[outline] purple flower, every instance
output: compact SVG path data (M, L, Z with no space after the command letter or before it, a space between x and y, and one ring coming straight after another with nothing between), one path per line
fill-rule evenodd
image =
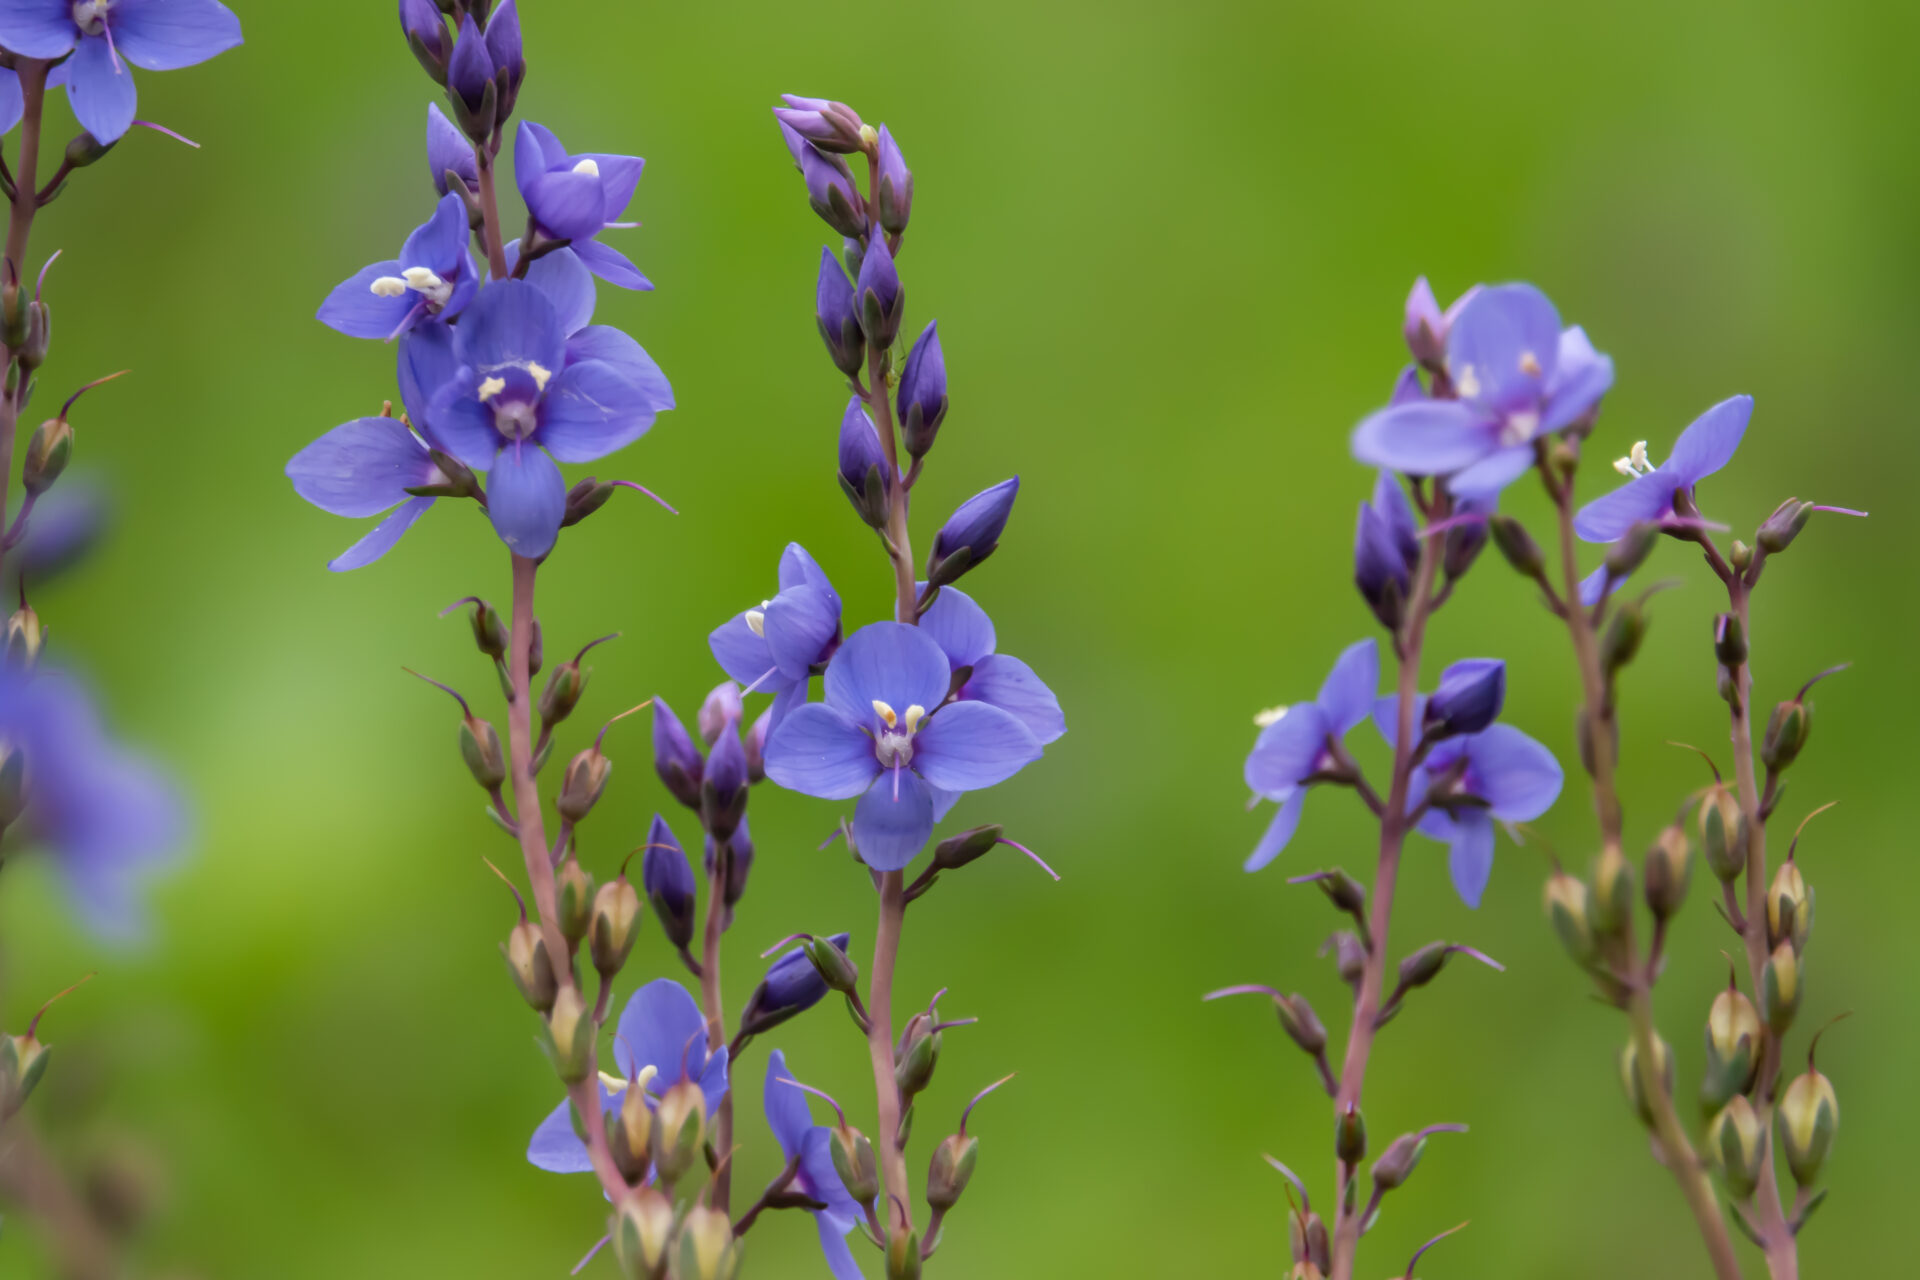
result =
M1378 474L1371 501L1359 504L1355 537L1354 580L1363 598L1385 628L1398 630L1402 609L1411 590L1413 569L1419 558L1418 528L1414 511L1397 477L1384 470Z
M783 94L784 107L773 108L773 112L782 127L828 151L850 153L862 150L864 123L849 105L832 100Z
M710 633L710 649L722 668L749 691L773 694L772 725L777 728L791 710L806 701L810 677L830 659L842 640L841 601L823 570L798 543L790 543L783 552L778 571L779 591L774 597L740 613Z
M515 0L503 0L488 19L485 35L486 47L497 77L504 73L506 81L499 107L502 118L510 114L519 88L524 79L526 68L523 51L522 34Z
M632 200L645 163L638 157L601 153L569 154L552 132L533 122L522 122L516 135L514 161L516 181L535 225L547 236L570 242L570 247L595 276L627 289L648 290L653 287L630 260L596 238L603 229L625 225L618 221Z
M468 113L481 113L474 123L476 135L483 137L491 128L497 112L487 109L490 90L497 95L494 66L486 41L472 15L468 14L462 19L448 68L446 84L449 91L458 101L456 108L463 106Z
M487 285L463 316L454 337L455 374L434 394L428 415L430 429L448 451L475 470L488 472L489 515L500 538L519 555L538 558L551 550L564 516L567 488L555 461L586 462L608 455L645 435L662 404L618 366L601 359L567 360L567 337L552 303L539 288L524 281L508 280Z
M1405 304L1403 335L1410 352L1419 364L1439 367L1444 363L1448 336L1453 322L1467 302L1479 292L1481 286L1475 285L1442 312L1427 280L1423 275L1416 279Z
M1437 785L1441 790L1417 827L1423 834L1450 846L1449 870L1458 894L1469 907L1478 907L1490 877L1494 845L1494 820L1505 822L1531 821L1545 813L1557 799L1564 779L1560 765L1549 750L1511 725L1495 724L1479 733L1450 738L1434 746L1410 778L1408 804L1416 808ZM1380 733L1392 747L1397 737L1398 699L1387 696L1377 701L1372 715ZM1426 698L1416 700L1415 723L1427 721Z
M797 947L781 955L770 967L749 998L740 1015L740 1028L751 1035L761 1034L817 1005L830 991L804 947ZM842 932L826 940L844 954L850 943L850 935Z
M185 836L185 821L178 795L154 766L110 738L90 695L71 677L46 669L0 664L0 778L19 770L25 805L6 831L7 839L50 851L75 903L91 926L103 935L124 937L138 933L141 918L134 898L139 880L173 853Z
M916 458L929 453L948 409L947 376L936 323L930 323L916 342L906 360L897 392L898 419L907 453Z
M1352 451L1360 461L1410 475L1447 475L1450 491L1463 496L1496 493L1532 466L1535 438L1575 424L1592 412L1612 381L1612 361L1594 351L1580 328L1561 330L1558 312L1542 293L1530 285L1513 284L1481 289L1462 307L1447 336L1445 370L1459 399L1422 401L1390 406L1365 419L1353 434Z
M823 247L816 297L816 320L835 367L850 377L856 376L863 365L865 341L860 326L853 288L840 264L830 249Z
M429 169L436 191L443 196L448 194L449 188L446 175L451 170L471 190L477 190L479 178L472 146L461 131L446 116L436 104L428 104L427 149ZM432 0L423 0L430 8Z
M868 244L860 265L856 289L861 325L869 343L879 349L889 348L898 332L904 311L904 292L891 254L883 237L874 236Z
M1497 719L1503 707L1505 688L1505 662L1495 659L1469 659L1452 664L1442 674L1434 693L1426 701L1421 723L1424 735L1430 741L1437 742L1449 738L1482 732Z
M479 290L480 273L469 249L469 225L465 204L458 194L446 194L439 200L432 218L409 235L398 258L371 264L334 288L317 313L319 321L348 336L389 341L435 319L458 317Z
M992 554L1011 514L1019 486L1019 477L1015 476L968 499L956 509L936 535L929 557L929 578L944 585L953 581ZM963 552L968 553L963 562L947 563Z
M659 978L634 993L621 1014L613 1040L613 1054L620 1075L600 1074L602 1111L616 1107L632 1081L646 1075L642 1088L655 1103L672 1086L687 1079L700 1085L710 1116L728 1091L728 1049L724 1044L708 1053L706 1019L692 997L678 982ZM568 1102L564 1100L534 1131L527 1153L528 1161L543 1170L559 1173L584 1173L592 1169L586 1145L575 1132Z
M85 559L99 541L112 517L111 504L102 490L86 478L68 474L57 487L43 494L37 501L23 541L9 557L0 580L0 598L18 598L20 578L40 588Z
M885 231L896 236L904 232L909 220L913 193L913 175L905 164L901 152L887 126L883 124L878 131L877 150L877 186L875 195L880 223Z
M52 60L73 53L64 67L71 106L81 126L105 145L120 139L135 120L136 90L127 63L155 72L194 66L242 43L239 19L218 0L0 0L0 45L22 57Z
M299 496L331 514L351 518L366 518L398 507L368 534L328 565L340 573L367 565L383 557L434 502L434 497L414 494L411 490L444 485L448 478L432 460L428 444L395 418L373 417L353 420L328 432L294 456L284 469Z
M695 927L697 888L689 859L663 817L656 813L653 817L642 862L642 888L662 925L664 932L676 947L684 949L691 943Z
M444 17L433 0L399 0L398 13L403 33L410 44L422 58L423 64L437 76L442 76L450 53L450 46Z
M793 1081L782 1050L771 1052L764 1088L764 1110L769 1125L789 1163L797 1163L798 1171L791 1188L826 1207L813 1211L821 1246L835 1280L862 1280L863 1276L845 1240L864 1214L862 1208L847 1191L833 1161L830 1129L813 1125L805 1093Z
M1307 790L1314 777L1334 765L1330 747L1368 717L1379 682L1379 663L1376 643L1370 637L1343 650L1314 701L1268 710L1255 717L1262 730L1244 766L1245 783L1260 797L1279 803L1280 808L1243 868L1249 872L1262 869L1282 852L1296 830Z
M1752 396L1738 395L1723 401L1706 411L1681 433L1668 459L1657 467L1650 464L1644 441L1637 443L1631 454L1613 465L1632 479L1625 485L1585 506L1577 515L1574 528L1581 539L1592 542L1612 542L1623 536L1634 524L1644 521L1663 521L1673 518L1675 494L1691 492L1696 483L1724 467L1733 457L1748 424L1753 406Z
M884 871L904 868L925 844L937 819L961 792L995 786L1041 756L1041 747L1030 730L1009 713L979 701L949 701L952 667L938 643L915 626L881 621L855 632L832 658L825 676L825 703L797 706L767 741L766 774L783 787L834 801L860 797L851 828L856 849L869 866Z
M1044 747L1065 734L1066 723L1057 698L1024 661L995 652L997 632L982 606L954 587L943 588L921 619L921 629L935 640L947 656L955 684L953 696L960 701L977 701L1000 709L1020 720Z

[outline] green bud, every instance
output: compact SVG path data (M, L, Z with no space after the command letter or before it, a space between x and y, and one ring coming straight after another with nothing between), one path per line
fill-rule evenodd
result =
M1282 1029L1302 1050L1311 1055L1317 1055L1323 1051L1327 1042L1325 1027L1305 997L1298 993L1275 1000L1276 1010Z
M1746 868L1748 829L1738 798L1732 789L1716 783L1708 792L1699 809L1699 823L1703 853L1706 861L1720 882L1732 884Z
M595 745L582 750L568 764L556 808L568 822L579 823L586 817L603 793L613 763Z
M972 1176L977 1157L978 1140L970 1136L958 1133L944 1140L934 1151L927 1178L926 1199L929 1205L938 1210L950 1210L959 1200Z
M1839 1111L1836 1094L1831 1081L1810 1064L1807 1072L1791 1081L1781 1096L1778 1108L1778 1126L1781 1145L1796 1182L1804 1187L1816 1181L1831 1149L1837 1129Z
M1645 858L1643 888L1646 902L1657 919L1666 920L1675 915L1684 901L1689 887L1692 867L1691 847L1683 830L1677 823L1664 828Z
M662 1180L670 1186L692 1169L701 1155L705 1141L707 1117L704 1094L697 1081L683 1080L668 1089L659 1102L655 1119L655 1161Z
M638 1183L643 1179L652 1158L654 1116L644 1087L634 1082L622 1094L619 1106L607 1112L605 1118L611 1155L622 1174L630 1183Z
M919 1235L897 1224L888 1242L886 1257L888 1280L918 1280L922 1273L922 1262Z
M65 149L65 161L70 168L81 168L89 166L105 156L117 143L100 143L90 132L83 130L70 140Z
M1329 940L1334 951L1339 975L1357 993L1365 975L1367 951L1356 934L1350 931L1338 931Z
M1451 953L1448 943L1436 941L1428 944L1409 954L1399 965L1398 974L1400 984L1409 989L1421 987L1431 982L1444 968Z
M1790 941L1796 952L1803 952L1812 925L1814 905L1813 896L1791 854L1777 871L1769 888L1766 900L1766 912L1769 944L1777 946L1784 941Z
M1402 1186L1411 1175L1423 1155L1427 1140L1426 1134L1404 1134L1394 1140L1375 1162L1371 1172L1373 1181L1378 1191L1390 1191Z
M1642 521L1634 524L1608 551L1605 557L1605 567L1615 581L1624 580L1641 567L1652 551L1660 535L1660 528L1656 522Z
M831 1143L830 1150L835 1168L849 1194L860 1204L870 1203L879 1193L879 1178L874 1150L870 1141L856 1129L843 1124L830 1129Z
M569 858L556 874L557 915L561 931L570 943L577 944L587 935L592 919L595 891L594 878L580 866L577 858Z
M1602 641L1601 654L1604 667L1610 673L1618 671L1633 660L1645 637L1648 620L1639 602L1629 601L1621 604L1615 611Z
M569 1085L586 1079L593 1070L595 1027L590 1011L585 1006L578 987L570 983L559 989L545 1022L545 1036L542 1043L560 1079Z
M1718 1114L1709 1129L1707 1146L1735 1200L1744 1201L1752 1196L1757 1186L1765 1153L1765 1129L1745 1095L1736 1095Z
M64 417L44 421L35 431L28 444L23 461L22 484L27 494L36 496L48 490L65 470L71 458L74 444L74 432Z
M681 1280L732 1280L738 1271L739 1245L727 1214L717 1209L696 1204L687 1214L681 1233L680 1266L677 1273Z
M1557 870L1546 882L1544 898L1545 911L1564 947L1576 962L1585 965L1594 955L1595 947L1593 933L1589 920L1589 893L1583 881Z
M553 670L537 707L543 724L553 725L563 720L573 711L584 691L587 675L572 663L562 663Z
M1525 577L1538 580L1544 577L1545 561L1540 548L1521 523L1510 515L1496 514L1488 518L1488 526L1491 538L1511 566Z
M1771 714L1764 735L1761 752L1762 759L1768 769L1777 772L1785 769L1793 763L1803 748L1810 732L1811 708L1800 699L1779 703Z
M1702 1103L1710 1111L1722 1107L1735 1096L1746 1093L1753 1083L1759 1067L1766 1034L1758 1012L1750 1000L1731 984L1712 1001L1706 1029L1706 1066L1701 1088Z
M491 723L468 714L462 718L459 742L461 755L476 782L490 793L503 785L507 775L507 765L499 736Z
M1367 1149L1367 1135L1363 1116L1357 1106L1350 1104L1338 1115L1336 1125L1336 1154L1338 1159L1347 1164L1356 1164L1365 1157Z
M469 620L477 648L484 655L493 660L505 660L510 648L510 632L503 618L490 603L475 596L460 603L470 603L473 607Z
M857 991L859 972L858 967L843 950L826 937L814 936L804 942L803 949L821 978L831 990L845 994Z
M1756 539L1759 547L1770 555L1785 551L1808 523L1815 504L1790 498L1775 510L1760 527Z
M1603 937L1617 936L1625 930L1630 922L1634 896L1632 868L1616 847L1607 847L1596 861L1593 879L1593 890L1589 903L1591 925L1594 933Z
M1620 1056L1620 1069L1622 1082L1630 1103L1643 1124L1650 1129L1654 1126L1652 1103L1644 1088L1640 1069L1639 1052L1636 1044L1630 1041ZM1673 1088L1675 1069L1673 1056L1670 1048L1664 1040L1656 1035L1653 1042L1656 1075L1661 1079L1664 1091L1671 1096Z
M1714 643L1716 659L1723 667L1736 668L1745 664L1749 651L1745 628L1738 615L1724 612L1716 617L1714 627Z
M942 869L956 869L976 860L991 851L1001 840L1005 829L999 825L987 825L959 833L940 842L935 851L933 866Z
M1753 561L1754 552L1752 547L1743 541L1735 539L1731 545L1729 552L1729 558L1731 566L1737 574L1745 575Z
M0 1036L0 1119L10 1116L23 1106L43 1077L50 1057L50 1047L36 1039L31 1029L26 1035Z
M1762 971L1761 996L1768 1027L1777 1035L1783 1034L1790 1027L1798 1008L1802 992L1802 978L1799 958L1790 940L1782 940L1775 948Z
M895 1072L896 1084L903 1097L910 1097L924 1091L933 1075L941 1046L942 1034L931 1029L935 1025L929 1014L914 1014L903 1034L897 1056Z
M669 1249L676 1225L673 1204L663 1192L653 1186L633 1190L618 1206L610 1232L616 1259L626 1280L661 1280L667 1271Z
M553 1009L558 990L556 976L539 926L523 918L501 948L514 983L530 1006L543 1013Z
M1342 869L1335 868L1317 878L1315 882L1336 908L1352 916L1360 917L1364 915L1366 900L1366 888Z
M642 905L638 892L623 874L616 881L601 885L594 897L591 922L588 933L590 959L597 973L604 978L610 979L622 970L638 936L642 914Z

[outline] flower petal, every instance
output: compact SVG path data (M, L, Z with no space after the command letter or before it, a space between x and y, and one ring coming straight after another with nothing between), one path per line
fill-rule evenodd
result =
M789 544L784 548L779 564L778 579L781 590L801 585L818 587L829 592L834 590L825 572L808 552L797 541Z
M850 636L831 661L824 680L826 701L861 725L874 718L873 702L885 701L903 715L914 704L930 709L940 707L951 687L951 669L945 654L933 639L914 626L888 621L870 624Z
M961 696L1007 711L1024 725L1041 745L1049 744L1064 735L1067 726L1059 702L1051 690L1025 662L1007 655L990 654L977 662Z
M1301 703L1288 708L1282 717L1263 729L1245 762L1244 779L1252 790L1270 799L1282 800L1312 772L1316 761L1324 750L1329 728L1325 712L1315 703Z
M679 1079L688 1044L705 1045L705 1017L691 995L676 981L660 977L633 993L620 1016L613 1042L614 1057L620 1075L631 1080L646 1066L653 1066L659 1074L648 1091L657 1095Z
M1363 463L1415 475L1438 475L1460 470L1483 458L1497 446L1498 427L1460 401L1420 401L1389 407L1372 414L1355 429L1350 446L1354 457Z
M938 643L955 669L974 666L996 650L995 627L986 612L971 597L953 587L943 587L920 621L920 627ZM918 588L924 592L926 584L920 583Z
M537 176L522 188L526 205L535 223L548 235L561 240L583 240L596 234L608 221L603 190L598 179L588 173L569 170L550 170Z
M406 488L426 484L437 474L424 445L397 419L381 417L360 418L336 427L298 452L284 469L299 496L334 515L356 518L372 516L407 499Z
M51 59L60 57L72 49L79 37L79 29L73 20L71 0L0 0L0 45L23 57L38 59Z
M1287 845L1297 829L1308 787L1297 787L1285 795L1278 810L1256 848L1242 866L1249 873L1260 870L1271 863Z
M131 127L136 113L137 93L130 69L116 58L104 37L87 36L81 38L68 64L68 92L71 107L79 123L101 143L114 143Z
M566 334L562 331L557 310L544 292L526 281L510 279L489 284L467 310L456 329L456 350L461 362L485 374L507 365L538 365L554 375L562 370Z
M1749 395L1737 395L1717 404L1701 415L1682 432L1664 466L1675 478L1677 487L1688 487L1725 466L1734 455L1742 439L1753 409L1753 398Z
M1510 822L1534 820L1546 812L1557 799L1563 785L1563 770L1550 750L1515 727L1499 723L1466 741L1473 789L1489 803L1494 817Z
M945 706L927 720L913 737L912 769L937 789L962 792L983 789L1007 780L1043 754L1036 736L1019 720L1006 711L982 701L960 701Z
M586 1145L574 1130L570 1102L563 1099L557 1108L546 1117L534 1131L527 1150L527 1160L536 1167L549 1172L567 1174L592 1172L592 1164Z
M861 795L881 771L873 743L852 719L827 704L808 704L794 708L770 735L764 755L766 775L785 788L824 799L842 800Z
M1509 284L1481 289L1453 321L1448 338L1446 367L1465 398L1491 410L1509 410L1538 399L1556 371L1562 329L1557 311L1541 291L1529 284Z
M542 291L553 305L562 331L570 336L590 325L598 299L591 274L572 248L564 247L545 254L530 264L523 279ZM521 240L516 239L505 246L504 253L509 263L517 263Z
M1398 735L1399 699L1398 694L1389 694L1381 697L1375 701L1371 715L1376 728L1390 749L1396 748ZM1413 711L1413 723L1417 729L1424 719L1427 698L1423 695L1417 695L1414 700Z
M371 564L384 556L436 500L431 497L413 497L392 512L369 533L329 563L328 568L335 572L346 572Z
M790 681L804 681L809 677L813 664L819 661L840 630L841 622L838 598L828 591L808 585L782 590L765 608L763 626L768 651L781 673Z
M410 289L392 297L375 294L371 287L375 280L398 276L403 268L398 260L388 260L367 266L333 288L317 312L317 319L345 336L382 341L391 338L420 300Z
M934 828L933 799L930 787L913 771L902 769L882 773L857 803L853 824L854 843L863 861L877 871L903 870L924 847ZM810 708L803 708L788 719L789 726Z
M675 408L675 399L669 382L652 357L630 335L610 326L590 326L575 331L567 342L568 363L590 360L601 361L613 366L645 394L655 413Z
M1450 476L1447 481L1448 491L1464 499L1485 499L1496 495L1533 466L1535 458L1534 446L1529 444L1499 450Z
M834 1280L866 1280L854 1258L846 1237L853 1225L850 1220L843 1226L827 1213L816 1213L814 1217L821 1248Z
M584 153L574 159L593 161L598 171L608 221L618 219L631 203L646 162L639 157L605 153Z
M709 1115L717 1114L730 1086L729 1078L730 1050L728 1045L722 1044L709 1053L704 1036L686 1049L686 1062L690 1072L696 1063L701 1064L697 1076Z
M1658 519L1671 513L1676 483L1672 474L1663 467L1640 477L1588 504L1577 513L1574 525L1578 537L1588 542L1614 542L1638 522Z
M489 473L487 488L490 519L499 537L518 555L536 559L552 549L564 517L567 492L565 482L552 458L530 442L519 441L502 448Z
M639 291L651 291L654 286L625 255L596 238L575 241L571 248L593 275L618 287Z
M1457 892L1468 907L1476 908L1480 905L1491 874L1494 851L1494 830L1492 818L1483 810L1465 809L1453 820L1450 838L1449 871Z
M1379 688L1379 662L1377 642L1371 637L1350 646L1340 654L1319 692L1316 701L1324 715L1328 733L1341 738L1368 717Z
M773 671L772 683L775 689L784 688L788 683L777 671L764 636L755 633L747 623L744 610L717 628L709 635L709 647L719 665L736 681L762 692L769 691L768 672Z
M770 1053L763 1092L763 1109L768 1124L780 1146L782 1152L790 1160L804 1149L808 1133L813 1126L806 1095L793 1081L783 1051L775 1049Z
M1558 364L1542 416L1540 432L1548 433L1562 429L1587 414L1612 385L1614 374L1612 359L1595 351L1583 330L1577 325L1563 332L1560 339Z
M433 394L427 410L428 434L435 444L478 472L488 472L505 442L496 428L494 413L477 399L478 376L471 366L461 365Z
M243 43L239 19L223 4L208 0L122 0L109 11L108 19L118 52L137 66L156 71L174 70L198 64Z
M590 462L611 454L639 439L652 425L655 415L652 400L612 365L595 359L568 365L552 383L542 401L536 439L562 462Z
M452 328L444 323L430 322L416 327L400 339L397 362L397 374L403 406L416 428L439 448L428 423L433 396L458 373L459 366L454 351Z

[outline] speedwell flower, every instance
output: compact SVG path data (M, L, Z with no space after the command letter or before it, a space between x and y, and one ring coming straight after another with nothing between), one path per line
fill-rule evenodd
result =
M1281 807L1243 868L1250 872L1264 868L1285 848L1298 826L1304 798L1313 777L1333 765L1330 748L1367 717L1379 685L1379 666L1377 645L1370 637L1343 650L1314 701L1263 711L1255 720L1263 728L1244 766L1245 783L1260 797L1278 802Z
M398 259L373 263L334 288L317 313L319 320L347 336L390 341L427 322L459 316L479 289L479 269L469 250L469 225L465 204L457 193L441 198L432 217L408 236Z
M789 1163L798 1165L791 1189L825 1206L812 1212L818 1230L821 1247L835 1280L862 1280L862 1274L845 1240L864 1214L860 1206L847 1191L833 1160L830 1129L812 1124L807 1098L790 1073L782 1050L770 1053L763 1100L766 1119Z
M710 648L722 668L749 691L774 694L771 726L776 729L794 707L806 702L809 680L815 669L828 661L841 642L841 601L824 572L799 543L790 543L782 554L778 571L779 593L734 616L710 634Z
M932 833L937 811L957 793L989 787L1007 779L1043 754L1032 732L1011 714L980 701L949 701L952 667L938 643L915 626L880 621L855 632L835 654L825 673L825 702L796 707L767 741L766 774L783 787L830 800L860 798L851 828L856 849L869 865L882 872L906 867Z
M1680 434L1667 461L1655 467L1648 458L1645 441L1637 443L1628 457L1616 461L1615 468L1630 478L1627 484L1583 507L1575 519L1575 531L1584 541L1615 542L1637 523L1672 519L1676 494L1689 494L1698 482L1720 470L1732 459L1750 419L1753 406L1752 396L1736 395L1708 409Z
M653 287L628 258L597 239L602 229L627 225L618 221L633 198L645 161L638 157L598 153L569 154L551 131L533 122L521 122L516 135L514 161L516 181L534 224L546 235L566 241L594 275L621 287L644 291Z

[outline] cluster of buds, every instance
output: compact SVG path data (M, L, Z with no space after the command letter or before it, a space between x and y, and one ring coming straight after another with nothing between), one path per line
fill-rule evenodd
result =
M449 5L430 0L400 0L399 13L402 30L410 49L430 77L444 88L454 121L467 138L497 154L503 132L511 116L527 69L515 0L505 0L490 12L491 0L454 0Z
M746 815L751 788L764 779L764 751L771 713L764 713L753 725L745 725L740 686L727 680L710 692L701 705L697 719L699 744L663 699L654 699L653 746L655 771L674 798L694 813L704 832L703 863L711 891L719 895L724 925L731 923L734 908L746 892L755 852ZM693 937L692 882L671 832L658 820L655 830L673 852L649 850L644 877L648 895L674 943L684 951Z

